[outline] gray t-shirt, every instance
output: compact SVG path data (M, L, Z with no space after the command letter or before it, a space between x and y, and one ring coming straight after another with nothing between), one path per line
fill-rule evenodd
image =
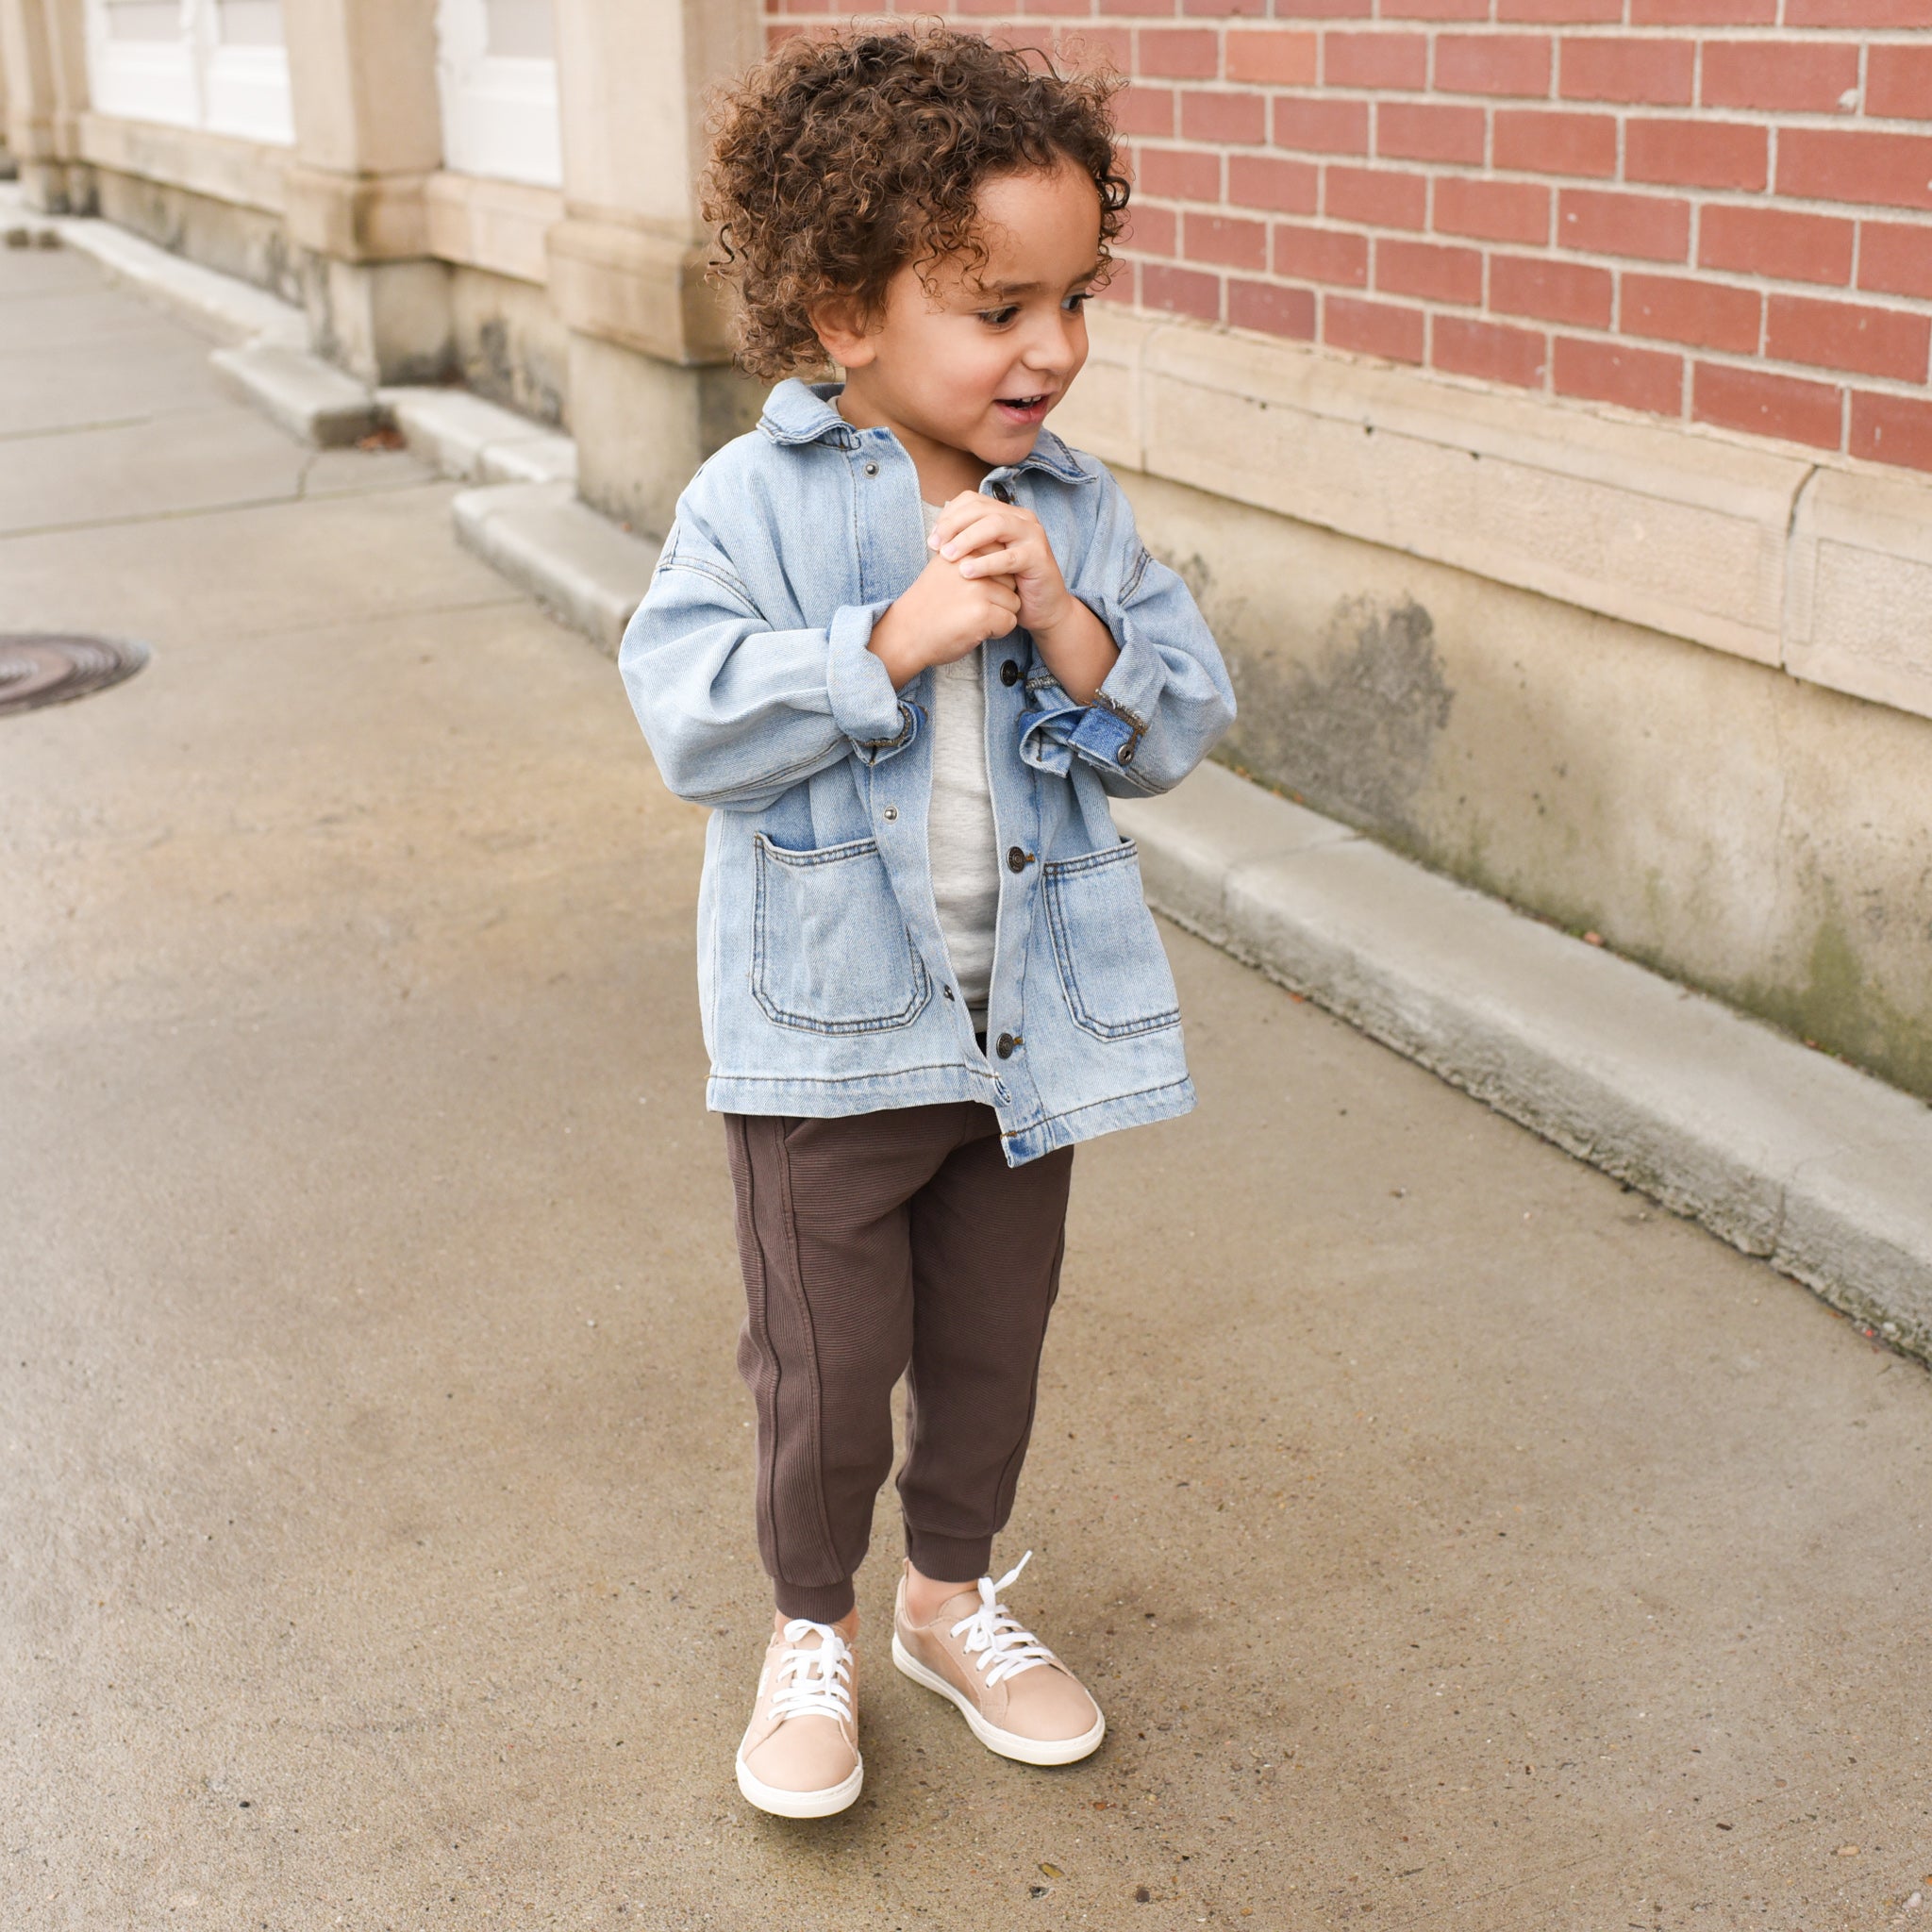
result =
M930 724L933 736L931 796L928 824L929 864L939 919L958 989L977 1029L985 1030L999 894L997 835L987 766L983 646L979 644L953 662L935 666ZM923 503L927 535L936 525L941 508Z

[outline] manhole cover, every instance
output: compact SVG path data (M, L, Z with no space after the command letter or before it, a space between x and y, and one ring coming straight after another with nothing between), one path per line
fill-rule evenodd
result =
M81 635L0 632L0 716L84 696L131 676L147 662L148 649L140 643Z

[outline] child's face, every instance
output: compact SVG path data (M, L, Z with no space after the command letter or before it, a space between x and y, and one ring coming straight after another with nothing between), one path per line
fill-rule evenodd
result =
M889 425L921 456L920 441L968 454L989 467L1018 462L1033 448L1040 424L1062 398L1087 358L1086 291L1099 266L1100 203L1093 180L1069 160L1051 173L1003 175L983 183L976 198L987 258L974 273L958 258L928 266L930 291L911 264L901 268L889 285L883 313L862 334L821 324L821 337L848 374L842 407L849 419Z

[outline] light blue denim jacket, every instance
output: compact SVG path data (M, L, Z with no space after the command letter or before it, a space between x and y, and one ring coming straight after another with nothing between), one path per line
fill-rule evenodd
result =
M819 1117L957 1100L992 1106L1011 1164L1110 1129L1169 1117L1191 1108L1174 984L1141 889L1136 847L1114 829L1107 796L1159 793L1191 771L1234 718L1234 699L1217 647L1184 583L1141 546L1126 498L1104 465L1043 430L1022 463L991 471L981 491L1035 511L1072 590L1106 623L1121 652L1092 705L1074 703L1019 629L983 647L989 774L1002 869L985 1052L950 970L928 869L930 670L899 691L868 643L875 621L928 563L915 464L889 429L854 429L830 404L839 385L789 380L774 389L758 427L712 455L684 491L650 586L623 640L619 666L664 781L680 797L711 807L697 918L700 993L713 1109Z

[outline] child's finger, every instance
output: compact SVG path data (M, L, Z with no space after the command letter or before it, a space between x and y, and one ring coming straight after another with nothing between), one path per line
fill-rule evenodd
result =
M934 546L941 554L956 560L991 543L1010 541L1019 534L1024 526L1009 508L996 508L989 512L976 516L949 531L937 525L934 532Z
M936 521L932 538L936 544L941 544L982 517L994 520L1008 529L1037 526L1037 519L1024 506L1005 504L976 492L963 492L944 506Z
M991 508L998 508L996 502L975 491L958 492L941 506L936 523L938 527L953 527L961 520Z
M1008 544L991 549L976 551L963 559L958 566L961 575L970 578L1016 575L1024 569L1028 561L1025 545Z
M962 506L950 507L936 522L928 541L937 549L957 541L965 530L997 520L1001 506L988 505L984 499L975 499L976 508Z

